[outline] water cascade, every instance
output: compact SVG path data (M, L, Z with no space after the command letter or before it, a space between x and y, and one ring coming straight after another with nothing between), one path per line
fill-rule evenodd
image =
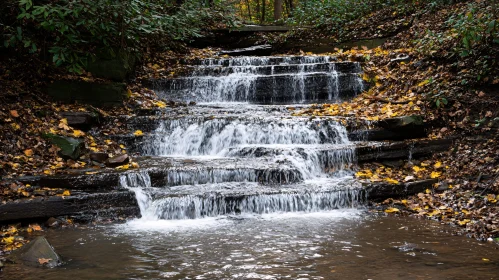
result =
M192 219L224 215L261 214L284 212L315 212L362 205L365 199L361 194L359 185L352 177L351 167L355 162L354 146L348 139L346 130L340 121L330 118L313 119L302 117L292 117L283 104L294 104L316 102L336 102L358 94L363 88L363 83L359 76L361 70L358 63L348 62L334 62L334 58L326 56L290 56L286 57L245 57L201 60L191 67L191 75L187 77L155 81L155 90L167 100L206 102L196 106L200 113L193 112L182 116L162 119L155 130L147 137L140 149L143 155L162 158L165 171L163 178L150 178L146 171L139 173L130 172L121 176L120 185L135 192L143 219Z

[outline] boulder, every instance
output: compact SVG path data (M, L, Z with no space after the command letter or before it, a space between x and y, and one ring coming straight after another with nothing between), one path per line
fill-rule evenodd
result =
M136 59L134 55L128 53L122 52L117 53L113 55L104 52L100 52L95 60L88 62L86 69L89 72L95 77L114 80L115 81L123 81L127 79L133 71L136 63Z
M54 249L46 239L45 237L39 236L29 243L25 245L20 249L15 251L8 257L9 261L16 263L21 263L30 266L34 266L38 267L43 266L52 268L58 266L62 264L62 260L58 254L56 253Z
M67 119L67 122L69 126L77 128L86 131L88 130L95 125L99 123L99 117L97 113L91 112L63 112L59 114L63 117Z
M98 152L94 152L96 153L90 153L89 157L90 157L91 160L99 163L103 163L107 160L109 159L109 155L106 153Z
M114 167L122 165L128 163L130 160L129 156L126 154L121 154L108 159L106 162L106 165L110 167Z
M60 148L60 152L59 153L61 157L68 159L68 158L76 160L80 157L84 148L84 141L79 139L52 134L48 133L43 136L51 141L50 142Z

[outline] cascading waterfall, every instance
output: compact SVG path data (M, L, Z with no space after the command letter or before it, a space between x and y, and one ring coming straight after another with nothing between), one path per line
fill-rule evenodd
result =
M352 62L335 63L330 56L309 56L307 57L269 57L265 58L253 57L247 57L228 59L212 59L202 61L200 65L192 66L191 76L161 81L155 85L156 90L167 99L175 99L185 101L210 102L249 102L265 104L280 103L300 103L315 102L319 100L338 101L345 97L353 96L363 90L363 82L359 75L362 71L358 63Z
M290 117L286 110L268 111L265 106L253 107L250 115L224 114L222 109L213 110L214 115L188 115L178 118L165 118L159 125L143 142L142 151L144 155L167 157L163 178L149 178L147 172L127 173L120 178L121 186L135 192L143 219L190 219L247 213L262 214L280 212L313 212L348 207L356 207L364 201L361 189L352 178L350 168L355 161L355 147L348 139L346 128L339 121L329 118L316 118ZM358 63L335 63L333 58L324 56L286 57L245 57L201 60L199 65L193 66L192 76L169 80L162 83L157 91L168 99L194 100L207 102L225 102L223 107L243 108L249 105L229 102L238 101L272 104L286 103L290 104L311 101L337 101L346 96L361 92L363 85L358 73L362 72Z

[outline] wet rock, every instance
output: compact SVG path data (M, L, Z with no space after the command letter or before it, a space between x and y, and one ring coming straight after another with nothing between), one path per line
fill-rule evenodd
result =
M422 117L423 116L415 115L411 115L409 116L404 116L392 118L385 119L379 122L379 126L384 128L387 129L393 130L400 129L412 126L422 126L424 125L424 121Z
M46 239L46 238L41 236L36 238L32 241L18 250L13 252L9 257L9 260L15 263L22 263L29 266L36 266L38 267L43 266L52 268L61 265L62 261L59 255L55 251L54 249Z
M60 225L61 223L61 221L53 217L52 217L48 219L45 224L46 224L47 227L56 227Z
M99 117L97 113L89 112L63 112L61 113L60 113L62 117L67 119L67 122L69 126L77 128L85 131L96 125L99 121Z
M246 48L237 49L231 50L223 50L218 53L218 55L240 56L262 56L260 55L266 56L271 54L273 49L271 45L257 45L259 46L254 46Z
M89 157L90 159L91 160L99 163L103 163L107 160L109 159L109 155L106 153L100 152L96 152L94 153L90 153Z
M106 161L106 165L110 167L114 167L122 165L128 163L130 160L129 156L127 154L124 154L120 155L110 158Z
M84 141L76 138L61 136L57 135L48 133L43 136L51 141L50 142L60 148L59 153L61 157L68 159L68 158L76 160L80 157L84 148Z

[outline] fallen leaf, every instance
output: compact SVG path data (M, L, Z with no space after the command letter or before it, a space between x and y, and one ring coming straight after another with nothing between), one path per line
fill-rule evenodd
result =
M40 258L39 257L38 261L40 265L48 264L52 259Z
M135 136L143 136L143 132L140 130L136 130L134 133Z
M10 115L15 118L19 117L19 115L17 111L15 110L10 110Z
M401 211L397 208L390 207L390 208L385 209L384 212L387 213L392 213L399 212Z
M31 157L33 154L33 150L32 149L28 149L24 151L24 154L29 157Z

